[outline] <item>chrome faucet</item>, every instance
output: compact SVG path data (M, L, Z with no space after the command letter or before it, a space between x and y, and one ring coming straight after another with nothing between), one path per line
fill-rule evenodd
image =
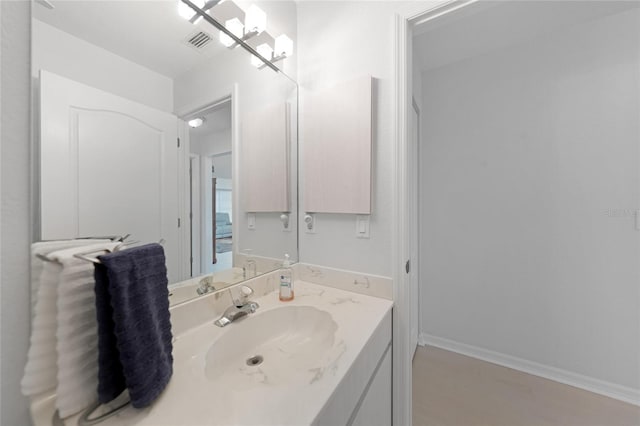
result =
M233 300L233 295L230 288L229 290L232 296L233 305L227 308L222 316L213 323L220 327L224 327L229 324L256 311L260 306L255 302L247 300L253 294L253 290L247 286L241 286L241 297L237 300Z
M213 277L209 276L204 278L199 281L199 285L196 291L198 295L202 295L215 291L215 288L211 283Z

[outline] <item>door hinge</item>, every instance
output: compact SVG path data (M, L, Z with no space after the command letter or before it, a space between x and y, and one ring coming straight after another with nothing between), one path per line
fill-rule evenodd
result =
M181 142L179 137L178 139L177 137L177 147L180 148L180 142Z

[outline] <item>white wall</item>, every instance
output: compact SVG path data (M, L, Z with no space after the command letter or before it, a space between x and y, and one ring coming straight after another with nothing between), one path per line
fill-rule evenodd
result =
M84 84L166 112L173 112L173 80L152 70L148 69L36 19L32 19L32 65L31 69L32 83L32 100L34 107L32 121L35 150L34 161L39 162L39 89L39 71L43 69ZM35 171L33 176L34 182L34 215L39 218L39 172ZM37 241L40 237L39 220L34 223L34 237Z
M403 2L349 1L337 2L306 1L298 4L298 30L299 44L304 47L299 50L300 122L301 129L305 126L305 94L365 75L371 75L375 78L373 102L372 191L372 210L369 239L356 239L355 215L335 214L316 214L316 234L300 233L300 246L301 258L303 262L360 271L386 276L392 276L392 222L392 164L395 148L395 137L392 133L393 111L393 15L403 6ZM304 140L300 139L300 149L304 151ZM304 180L304 169L300 177ZM301 210L301 221L304 214Z
M126 98L166 112L173 112L173 82L170 78L121 57L102 48L71 35L41 21L33 19L33 76L37 81L39 69L45 69L54 73L88 85Z
M2 237L0 247L0 425L29 425L27 400L19 392L19 383L23 372L29 337L30 312L29 307L30 177L29 107L30 71L30 50L29 46L31 13L31 2L1 1L0 6L0 62L0 108L2 113L0 124L0 178L1 186L0 233Z
M190 137L190 152L203 156L209 156L216 155L232 151L231 129L227 129L219 132L216 132L203 135L195 135Z
M421 148L421 216L422 332L565 370L635 390L640 389L640 232L634 229L632 211L640 208L639 191L640 41L638 37L639 12L628 12L577 26L517 45L423 73L423 144Z

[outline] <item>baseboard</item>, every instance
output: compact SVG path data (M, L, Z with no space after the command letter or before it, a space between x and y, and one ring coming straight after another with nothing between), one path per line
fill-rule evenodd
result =
M640 406L640 390L627 387L604 381L565 370L541 364L532 361L496 352L482 348L427 334L422 332L419 337L419 346L429 345L461 354L544 378L585 390L635 405Z

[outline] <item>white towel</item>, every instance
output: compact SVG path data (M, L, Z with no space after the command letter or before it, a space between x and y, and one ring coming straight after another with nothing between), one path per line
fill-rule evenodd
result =
M55 388L57 383L56 377L57 373L56 338L57 316L57 288L62 267L59 263L46 262L42 267L42 271L39 278L39 286L37 298L34 310L34 317L32 322L30 343L24 375L21 384L22 393L26 396L32 396Z
M38 298L37 293L40 286L40 278L45 262L37 256L47 256L51 253L60 250L100 243L108 243L112 240L102 239L75 239L73 240L61 240L36 242L31 245L31 291L32 319L35 314L35 305Z
M41 242L33 243L31 247L32 256L31 261L32 317L30 344L24 374L21 384L22 393L26 396L33 396L46 391L55 390L57 382L56 330L57 326L57 290L62 264L42 261L37 255L47 256L53 252L63 249L85 246L98 243L109 243L111 240L83 240L68 240Z
M95 301L95 292L94 267L92 263L74 257L76 253L95 250L112 249L120 243L112 242L59 251L48 255L63 265L57 290L57 329L56 333L57 373L56 405L62 418L79 412L97 400L98 367L97 328Z

